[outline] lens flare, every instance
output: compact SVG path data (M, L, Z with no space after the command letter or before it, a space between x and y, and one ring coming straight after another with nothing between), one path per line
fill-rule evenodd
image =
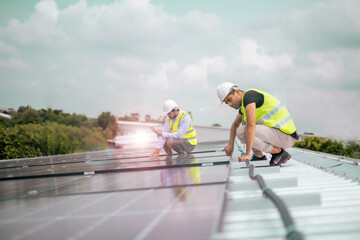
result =
M139 145L144 145L149 142L150 138L149 140L149 134L146 133L142 131L137 131L135 134L135 143Z

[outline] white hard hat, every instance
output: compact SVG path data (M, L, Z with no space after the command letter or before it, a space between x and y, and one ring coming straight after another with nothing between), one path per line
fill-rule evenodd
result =
M217 94L220 101L222 103L226 97L232 90L237 89L238 86L236 84L229 82L224 82L219 85L218 84L217 90Z
M169 99L165 101L163 107L163 111L164 113L168 113L174 109L174 108L178 108L178 106L175 101L174 101L170 99Z

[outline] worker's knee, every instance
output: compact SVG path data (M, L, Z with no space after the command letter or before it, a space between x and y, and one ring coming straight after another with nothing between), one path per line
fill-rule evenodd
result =
M174 139L171 138L167 139L166 144L169 148L171 148L173 144L173 140Z

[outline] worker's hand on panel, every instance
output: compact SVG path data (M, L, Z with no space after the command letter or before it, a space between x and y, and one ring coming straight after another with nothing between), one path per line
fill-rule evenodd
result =
M238 157L238 161L240 162L244 162L246 158L247 159L250 159L252 157L248 154L244 154L244 155Z
M154 151L150 156L151 159L156 158L157 160L160 152L160 149L155 149Z
M226 151L226 155L232 157L232 154L234 150L234 146L230 144L225 147L224 148L225 153Z

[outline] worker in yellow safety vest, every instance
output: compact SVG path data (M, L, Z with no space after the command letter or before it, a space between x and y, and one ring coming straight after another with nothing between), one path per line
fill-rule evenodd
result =
M249 89L245 91L240 90L236 84L229 82L223 82L217 88L217 94L221 103L226 103L230 107L239 110L230 130L230 139L227 146L224 149L227 156L232 156L236 135L242 143L246 144L246 151L244 155L238 157L238 160L242 162L246 159L255 160L267 160L265 153L270 153L272 156L270 161L270 165L281 165L286 163L292 157L285 149L293 146L294 142L299 139L294 122L285 106L283 106L277 98L263 91L256 89ZM253 156L250 155L253 149Z
M172 149L180 155L188 155L194 149L197 144L197 140L196 133L195 129L193 125L193 118L186 112L181 110L178 106L175 101L170 99L165 101L163 107L163 111L167 116L165 123L161 130L154 130L158 137L158 143L156 146L154 152L149 156L152 158L159 155L161 149L163 148L168 156L172 155Z

